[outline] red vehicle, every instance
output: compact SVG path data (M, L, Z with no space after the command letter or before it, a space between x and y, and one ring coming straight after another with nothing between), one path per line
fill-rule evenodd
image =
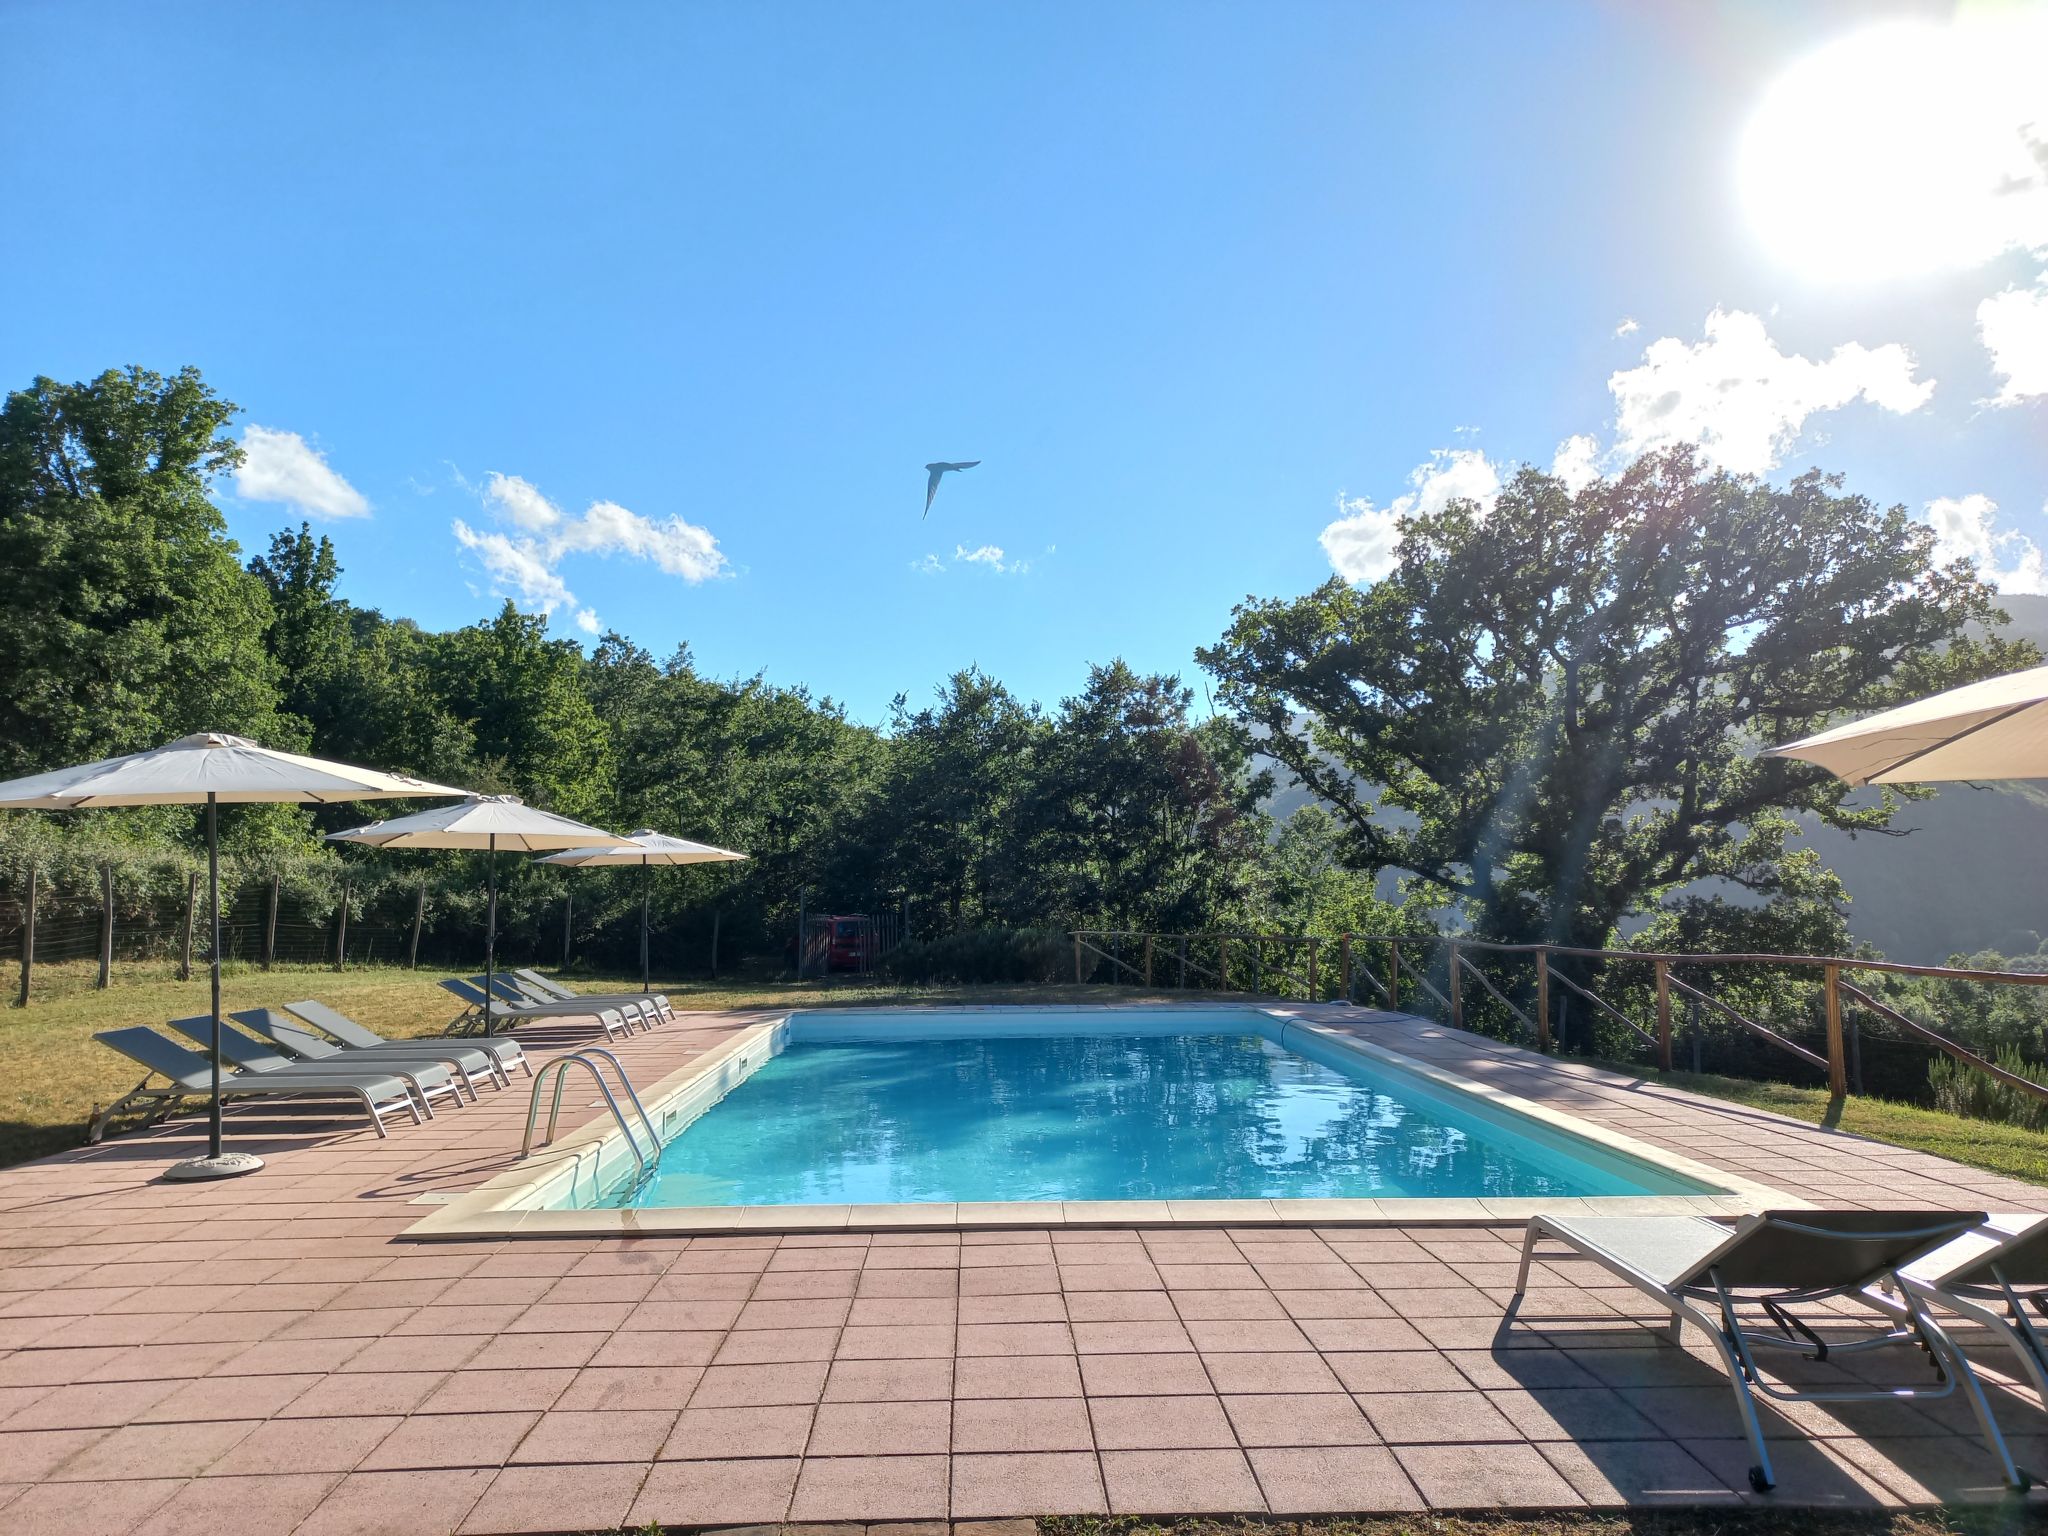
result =
M865 970L870 944L871 919L864 915L827 917L826 968L828 972L859 972Z

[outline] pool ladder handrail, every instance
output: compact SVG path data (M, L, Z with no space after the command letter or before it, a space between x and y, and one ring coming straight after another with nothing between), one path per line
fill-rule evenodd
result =
M550 1059L535 1073L520 1158L531 1156L541 1094L551 1069L554 1073L555 1090L551 1104L547 1131L542 1146L553 1142L570 1064L579 1064L589 1071L636 1160L640 1173L646 1173L650 1159L639 1147L638 1138L593 1056L609 1062L648 1135L654 1157L659 1157L662 1142L626 1071L614 1053L602 1047L584 1046Z

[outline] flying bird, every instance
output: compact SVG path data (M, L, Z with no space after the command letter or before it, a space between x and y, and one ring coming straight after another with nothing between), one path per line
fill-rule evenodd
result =
M928 517L929 510L943 475L948 472L962 471L976 466L982 461L966 461L962 462L935 462L927 464L928 480L927 497L924 510L924 516Z

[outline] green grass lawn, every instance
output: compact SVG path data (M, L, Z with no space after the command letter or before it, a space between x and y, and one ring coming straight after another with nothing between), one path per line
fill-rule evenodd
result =
M167 1019L205 1014L210 1001L205 971L181 983L171 968L123 970L107 990L97 990L94 962L37 966L34 997L27 1008L0 1007L0 1166L82 1145L84 1126L95 1106L113 1101L136 1084L141 1069L92 1040L93 1032L125 1025L161 1026ZM328 968L281 965L270 971L238 963L223 970L223 1008L228 1011L316 997L382 1034L417 1035L442 1032L461 1006L435 984L440 971L371 967L337 973ZM1146 995L1135 990L1098 987L976 988L910 988L814 982L802 984L710 984L656 980L679 1008L804 1007L959 1001L981 1003L1125 1000ZM581 991L637 991L638 977L574 977Z
M2048 1184L2048 1137L2016 1126L1959 1117L1926 1108L1879 1099L1852 1096L1837 1105L1823 1089L1677 1071L1650 1075L1651 1080L1684 1090L1768 1110L1815 1125L1827 1125L1851 1133L1932 1153L1961 1163L2032 1182ZM1642 1067L1616 1063L1615 1070L1641 1075Z

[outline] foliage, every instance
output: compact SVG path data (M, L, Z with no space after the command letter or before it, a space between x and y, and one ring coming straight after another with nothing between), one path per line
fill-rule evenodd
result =
M2048 1129L2048 1100L2036 1097L1948 1056L1940 1054L1929 1065L1928 1076L1934 1107L1946 1113L2018 1126L2033 1131ZM1993 1063L2008 1072L2048 1087L2048 1071L2021 1056L2012 1046L1998 1048Z
M1809 765L1755 755L1756 742L1791 739L1849 710L1879 707L2032 662L2033 647L1979 634L1999 617L1993 594L1965 563L1935 565L1931 532L1900 508L1880 509L1815 471L1782 488L1700 467L1690 451L1676 448L1576 491L1534 468L1519 471L1488 512L1466 499L1403 519L1397 569L1364 590L1332 581L1302 599L1242 604L1227 635L1199 657L1221 682L1223 703L1265 733L1263 747L1343 818L1349 860L1363 870L1405 870L1459 905L1485 936L1603 945L1624 919L1701 880L1748 893L1797 925L1840 894L1787 856L1786 841L1800 814L1846 830L1883 832L1897 791L1863 804L1839 781Z
M240 450L224 430L236 407L214 395L192 368L169 378L137 368L69 386L41 377L0 405L0 778L139 749L204 728L234 731L288 746L301 744L297 731L278 715L278 666L264 645L273 614L263 585L245 572L206 489L213 476L239 462Z
M966 929L904 944L885 958L882 968L887 978L913 985L950 984L1045 984L1069 980L1072 968L1070 940L1064 932L1042 929Z

